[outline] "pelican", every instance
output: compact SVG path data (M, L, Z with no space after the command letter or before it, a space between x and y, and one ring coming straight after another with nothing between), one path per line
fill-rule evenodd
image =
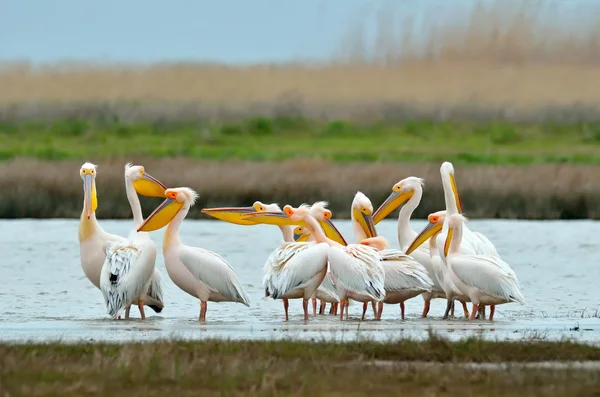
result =
M360 244L352 244L344 245L327 237L317 220L311 215L309 206L304 205L297 208L286 205L283 212L261 212L245 215L263 223L285 225L304 224L315 239L316 243L325 243L329 246L327 253L332 276L340 302L340 320L343 320L344 308L345 303L349 298L361 302L382 301L385 297L384 279L385 275L378 250L385 247L385 239L378 237L368 239ZM330 227L337 230L331 222Z
M170 188L165 191L166 199L148 217L144 223L139 227L138 231L150 232L168 225L163 238L163 253L167 272L172 280L179 288L200 300L200 310L199 321L206 322L207 302L236 302L249 306L249 299L234 270L222 257L212 251L184 245L179 238L179 227L199 195L193 190L186 187Z
M459 290L452 281L450 276L450 272L446 263L439 253L436 240L437 234L441 233L441 227L429 240L429 245L431 260L431 265L434 273L441 285L447 300L447 307L443 319L447 319L450 312L452 310L451 316L455 314L453 313L454 305L454 298L460 301L462 305L465 317L469 319L469 312L466 305L466 302L470 302L470 298ZM444 224L446 215L446 211L440 211L430 214L428 217L430 227L434 227L430 225ZM428 232L426 227L422 233Z
M428 229L426 233L420 233L418 237L414 240L406 251L409 255L433 235L441 229L441 232L437 234L436 241L440 255L445 261L445 255L443 251L443 245L447 235L448 229L448 222L451 215L462 213L462 206L454 176L454 170L453 165L449 162L445 162L440 166L440 171L445 198L446 212L444 224L426 225ZM465 225L463 229L463 241L460 247L463 254L479 254L497 256L499 255L494 245L481 233L474 233ZM481 315L485 316L483 305L481 308Z
M418 233L410 226L410 218L422 199L424 182L422 178L411 176L400 181L393 186L391 194L380 206L375 212L373 216L373 220L375 225L377 224L398 207L401 206L399 213L397 226L399 247L404 253L416 237ZM429 244L427 241L409 254L425 268L433 284L432 290L422 294L424 301L423 311L421 317L426 318L429 312L431 300L437 298L444 298L445 295L439 281L434 273L429 252Z
M384 303L400 305L402 321L405 319L405 301L426 292L431 291L433 283L425 267L411 257L396 249L383 249L379 253L382 259L382 265L385 273L384 286L386 292L384 300L379 302L375 318L380 320ZM361 242L366 240L368 245L369 239L377 236L372 216L373 208L371 201L361 192L357 192L352 203L351 219L357 241ZM363 307L363 319L367 308L366 302Z
M339 301L331 275L331 273L328 265L327 273L323 281L311 298L313 305L313 314L316 310L316 300L318 299L321 303L319 309L319 314L324 314L326 302L331 304L330 314L336 314ZM294 241L301 242L308 241L313 239L309 231L305 227L299 226L295 226L293 233ZM314 203L310 211L313 212Z
M470 319L474 320L480 304L491 306L489 319L493 320L495 305L513 302L524 304L525 299L520 290L519 282L516 275L509 265L497 256L493 255L471 254L462 253L460 247L462 243L465 218L462 214L453 214L447 222L449 230L443 247L452 281L461 292L469 297L473 304L473 309Z
M124 241L123 237L105 232L97 221L95 213L98 203L95 179L97 174L97 166L88 162L83 164L80 170L80 175L83 181L84 201L78 232L78 237L80 245L80 257L81 265L85 275L96 288L101 289L100 281L102 269L107 258L106 251L112 243L120 244ZM151 197L164 197L165 186L145 171L144 167L127 164L125 168L125 183L127 195L134 217L133 227L129 234L130 239L135 237L136 224L143 222L141 208L137 193ZM155 269L148 289L145 295L141 300L143 304L139 308L144 319L143 305L147 305L158 313L164 308L163 300L162 283L159 272ZM129 318L129 306L125 313L125 318Z

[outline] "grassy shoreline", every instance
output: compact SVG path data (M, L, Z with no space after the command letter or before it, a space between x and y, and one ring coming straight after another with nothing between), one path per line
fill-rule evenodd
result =
M78 173L84 160L92 161L98 164L97 184L99 201L98 218L129 219L131 212L124 190L123 167L126 161L144 165L147 171L168 186L188 186L201 193L198 202L188 215L190 219L211 219L200 213L200 208L223 206L249 206L256 200L296 205L328 199L335 218L348 218L351 202L358 189L366 194L376 208L385 200L396 182L408 176L417 176L425 179L424 197L414 216L423 220L429 213L445 208L438 164L382 163L334 163L315 160L299 160L279 162L254 162L240 161L218 162L201 162L183 158L169 159L156 159L131 156L127 158L107 160L91 158L78 161L45 161L22 159L0 162L0 218L79 218L82 206L82 183ZM456 178L466 216L473 218L550 219L600 219L600 174L596 165L540 164L528 166L463 166L455 164ZM160 203L155 199L142 198L143 213L148 214Z
M75 345L55 344L0 345L0 357L4 358L0 371L0 390L11 395L129 395L158 396L170 391L182 396L201 392L205 395L252 395L256 396L289 395L362 395L366 393L388 393L400 390L407 396L443 393L450 396L483 394L496 397L519 391L535 395L575 395L598 392L600 388L599 370L521 368L514 364L537 361L570 362L585 360L600 360L600 348L568 342L525 341L521 342L492 342L475 339L453 342L433 336L422 342L407 340L390 343L362 342L338 343L333 342L251 341L214 341L192 342L163 341L148 343L114 344L81 344ZM509 362L508 369L501 370L455 366L430 366L416 365L424 361L435 363ZM376 360L386 360L389 365L373 365Z

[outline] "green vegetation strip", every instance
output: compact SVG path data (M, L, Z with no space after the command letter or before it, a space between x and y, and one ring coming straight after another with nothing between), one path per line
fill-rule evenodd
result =
M180 395L207 393L211 395L304 395L308 396L335 395L362 395L366 393L386 393L402 391L403 395L416 396L424 392L456 396L474 393L496 396L519 391L539 395L592 393L600 391L600 370L521 368L509 366L507 370L493 370L454 366L368 366L374 360L389 360L399 362L528 362L546 360L561 362L568 360L600 360L600 347L567 342L524 341L520 342L490 342L474 338L454 343L432 335L428 340L419 342L407 340L385 343L366 341L346 343L327 342L263 341L233 341L211 340L200 342L163 341L148 343L114 344L45 344L1 345L0 391L10 395L133 395L156 396L175 391Z
M313 121L300 118L253 118L233 123L212 123L205 121L135 121L130 123L111 118L87 117L83 114L63 119L39 121L5 120L0 122L0 159L27 157L49 160L61 160L91 158L120 158L126 156L140 156L153 158L176 157L222 161L228 160L279 161L300 158L322 159L337 162L375 162L379 161L426 162L438 163L447 160L459 164L509 164L522 165L544 163L600 164L600 123L541 124L522 124L503 122L446 122L418 121L363 123L340 121Z

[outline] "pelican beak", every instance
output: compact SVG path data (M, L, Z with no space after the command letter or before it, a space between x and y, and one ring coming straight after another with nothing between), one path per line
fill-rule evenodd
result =
M353 209L354 214L354 218L359 224L365 233L368 238L376 237L377 235L374 224L373 218L370 214L366 214L359 210L358 208Z
M96 210L98 205L97 200L96 187L95 182L95 178L90 174L86 174L83 179L84 183L84 207L88 220L91 216Z
M183 204L171 198L167 198L150 214L144 222L137 230L139 232L148 232L160 229L168 224L176 215L183 206Z
M397 208L405 203L413 196L414 192L412 190L408 192L392 192L384 202L380 206L373 215L373 221L375 225L377 224L386 217Z
M311 234L298 232L295 230L294 229L293 237L295 242L303 242L307 241L310 235Z
M223 207L219 208L205 208L201 210L201 213L208 215L217 219L225 221L231 223L241 225L256 225L257 223L250 219L243 219L243 216L250 213L256 212L256 209L253 207Z
M279 211L271 212L263 211L265 212L251 212L247 214L242 214L240 218L244 221L251 222L250 224L267 224L271 225L284 226L297 225L305 227L305 223L303 220L295 221L288 217L286 213L282 211L280 213Z
M453 173L449 175L451 185L455 199L457 207L459 213L462 213L462 204L459 196L457 187Z
M337 242L344 246L348 245L343 236L330 219L326 219L320 222L319 222L325 234L328 238Z
M147 197L158 197L165 198L165 190L167 190L167 187L155 178L143 171L142 177L133 182L134 187L137 193Z
M405 253L409 255L432 236L441 230L444 224L440 223L429 222L425 228L419 233L415 239L408 248Z
M449 249L453 235L453 228L449 228L448 231L444 246L444 256L447 257Z

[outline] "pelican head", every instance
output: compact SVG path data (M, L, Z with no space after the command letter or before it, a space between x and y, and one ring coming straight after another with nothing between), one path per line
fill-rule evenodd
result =
M422 178L412 176L404 179L395 184L392 188L392 192L376 211L373 217L374 224L378 223L397 208L405 204L408 200L412 198L416 191L422 192L424 183Z
M454 214L449 217L448 222L448 231L444 246L444 256L448 256L449 249L454 235L456 234L455 230L462 230L462 224L468 220L464 215L460 214Z
M301 226L296 226L293 231L293 237L296 242L302 242L307 241L310 236L310 233L305 227Z
M355 195L354 199L352 203L352 210L351 214L352 220L357 222L363 230L367 238L377 237L372 215L373 213L373 207L371 202L367 196L362 193L363 192L358 191Z
M455 199L456 205L459 213L462 213L462 204L459 195L455 179L454 172L454 168L451 162L444 162L440 168L440 173L443 181L447 180L450 182L450 186Z
M80 175L83 181L84 197L84 210L88 219L90 219L91 215L96 211L98 205L97 198L95 180L96 174L96 170L97 166L89 162L85 162L82 166L80 170Z
M244 215L254 212L277 211L281 212L281 208L276 203L268 204L264 204L257 200L251 207L231 207L209 208L203 208L200 212L215 218L231 223L241 225L255 225L258 224L250 219L242 219Z
M347 243L336 227L333 224L331 220L332 216L332 211L326 208L329 202L323 201L316 201L310 208L310 214L317 220L327 236L331 239L343 245L347 245Z
M421 245L430 238L441 231L446 215L446 211L442 210L428 215L428 220L429 222L413 241L407 249L405 253L409 255Z
M132 182L136 192L144 196L151 197L165 197L166 186L146 172L144 167L139 165L133 165L130 163L125 164L125 177L127 180Z
M185 187L180 187L178 188L170 188L165 190L166 199L149 215L143 224L139 227L137 231L149 232L152 231L157 230L167 225L177 214L182 208L189 208L194 205L199 195L192 189Z

